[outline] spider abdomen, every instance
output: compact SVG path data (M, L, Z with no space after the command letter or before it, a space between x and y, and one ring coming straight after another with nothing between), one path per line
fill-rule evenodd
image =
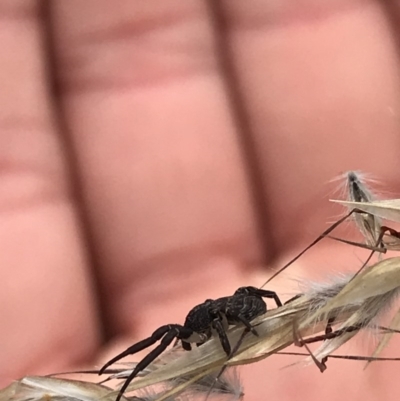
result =
M234 324L238 322L238 316L239 316L250 322L257 317L262 315L266 313L267 309L266 304L262 298L254 296L244 296L240 297L235 297L227 304L226 311L226 316L230 324Z

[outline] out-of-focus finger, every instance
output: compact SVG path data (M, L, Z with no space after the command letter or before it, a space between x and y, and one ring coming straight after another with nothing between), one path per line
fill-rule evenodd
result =
M97 344L96 320L89 285L87 281L85 251L82 246L75 208L68 182L65 156L54 115L54 105L49 97L49 89L44 62L46 50L43 45L43 25L40 19L39 2L10 0L0 3L0 75L2 86L0 93L0 216L0 255L1 277L0 306L0 382L7 382L28 373L49 372L52 366L63 366L90 355Z
M278 253L289 249L300 240L304 242L323 230L327 220L333 218L332 207L327 201L328 193L333 189L324 184L347 169L359 169L370 172L383 181L399 187L398 172L400 92L398 43L392 23L382 2L345 1L273 1L253 0L249 2L238 0L224 0L212 3L224 38L226 55L230 60L239 91L245 102L261 176L264 181L264 196L269 211L272 243Z
M211 296L217 294L227 275L236 275L244 265L262 264L264 251L259 245L258 222L254 215L252 187L249 183L238 134L218 62L213 29L205 2L197 0L140 1L136 0L98 1L61 0L53 3L52 16L62 98L79 162L87 210L90 216L110 331L138 327L135 323L148 320L152 310L197 293L200 303L204 285Z

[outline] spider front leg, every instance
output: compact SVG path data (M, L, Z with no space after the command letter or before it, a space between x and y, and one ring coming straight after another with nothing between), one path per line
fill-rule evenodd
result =
M171 329L171 325L166 325L156 329L150 337L136 343L125 350L104 364L104 365L99 371L99 375L103 374L106 369L113 364L123 358L129 355L134 354L154 344L164 336Z
M109 361L100 369L99 374L102 374L107 367L126 356L132 354L136 353L152 345L161 339L161 343L137 364L135 368L128 377L119 391L115 401L119 401L132 380L136 377L139 372L143 370L161 354L172 342L176 338L183 339L187 339L193 334L193 330L181 325L173 324L175 325L166 325L161 327L154 332L152 336L133 345Z

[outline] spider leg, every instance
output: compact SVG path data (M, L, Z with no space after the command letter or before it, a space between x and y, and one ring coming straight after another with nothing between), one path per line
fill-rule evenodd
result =
M187 342L183 341L179 338L177 338L173 345L173 347L176 347L181 340L181 342L182 348L187 351L190 351L192 348L191 344Z
M212 322L212 326L216 331L219 337L222 346L226 354L229 356L231 352L231 346L225 330L222 323L222 319L220 315L218 314L214 319Z
M190 351L192 348L191 344L187 342L183 341L180 343L182 344L182 348L187 351Z
M154 344L164 336L171 329L171 325L164 325L154 331L151 337L145 339L134 344L107 362L99 371L99 375L103 374L105 370L108 367L124 357L138 352Z
M237 315L235 318L244 324L246 328L247 329L245 333L249 332L250 331L256 336L258 337L259 336L256 330L247 319L246 319L241 315Z
M164 337L161 339L161 343L145 357L137 364L135 368L132 372L128 377L119 391L117 397L115 401L120 401L123 394L128 387L130 383L136 376L139 372L143 370L161 354L172 342L176 337L181 337L188 338L193 332L192 330L180 325L170 325L166 326L162 326L168 328L168 330Z
M228 360L232 358L238 350L243 341L244 338L249 331L250 330L246 327L243 331L239 339L234 347L228 356ZM225 364L220 370L209 390L205 399L206 401L220 378L225 371L228 366L228 365Z
M260 289L257 289L254 294L265 298L275 299L274 300L277 306L278 307L282 306L282 303L280 299L277 294L273 291Z

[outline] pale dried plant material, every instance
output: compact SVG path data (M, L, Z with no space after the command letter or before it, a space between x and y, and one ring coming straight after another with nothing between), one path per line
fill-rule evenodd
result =
M229 368L220 376L218 381L216 381L217 372L213 372L209 374L198 377L194 375L186 375L161 382L156 386L141 387L135 394L139 399L144 401L167 400L182 400L191 399L193 395L202 395L204 398L208 393L212 396L218 396L231 400L240 400L243 396L243 388L236 368ZM149 374L156 371L161 367L167 365L179 356L187 354L180 346L175 346L160 357L142 371L137 377L144 377ZM138 363L128 362L123 363L118 363L119 368L108 369L105 373L109 376L100 382L100 384L113 380L125 380L131 373ZM62 376L74 374L85 374L98 375L99 370L85 370L83 371L77 371L58 373L51 376ZM118 390L111 390L114 401Z
M195 375L186 375L181 377L173 378L162 383L162 388L155 389L151 385L140 389L137 395L142 399L153 401L151 400L167 399L173 396L173 399L184 399L189 398L193 395L206 395L210 392L210 396L223 396L227 399L234 400L240 400L243 396L243 388L236 368L231 367L224 372L216 382L217 372L213 372L195 379ZM156 372L161 366L165 366L178 357L187 353L180 347L175 347L151 364L137 377L144 377L152 372ZM108 377L106 381L115 379L124 380L128 377L135 367L137 363L127 363L121 368L119 372L115 372ZM94 371L89 372L94 374Z
M183 354L176 359L160 366L154 371L143 377L137 377L130 385L128 390L133 391L151 385L174 379L178 379L184 377L191 377L194 382L212 373L218 372L226 361L226 356L218 340L212 339L201 346ZM292 343L291 322L290 315L297 312L295 304L288 307L279 308L282 315L274 318L272 313L274 310L270 312L271 319L263 322L258 319L254 322L260 337L249 335L245 337L243 344L237 355L228 362L230 364L241 364L239 355L245 350L253 346L257 345L257 341L269 339L271 343L264 347L273 352L274 348L274 344L278 339L283 347ZM243 331L243 327L236 327L228 332L230 342L235 345ZM281 334L281 327L286 325L286 341ZM183 384L177 391L183 391L185 385L190 386L190 380ZM304 305L303 310L308 308Z
M115 390L103 385L79 380L62 379L53 377L27 376L17 381L0 391L0 401L40 401L44 400L49 401L115 401ZM203 377L200 381L195 382L184 392L177 397L173 396L166 396L167 392L172 388L174 388L191 379L190 377L170 381L167 385L155 388L149 387L142 389L137 395L129 396L123 396L122 400L127 401L154 401L158 399L165 399L171 401L180 401L192 399L193 395L205 395L211 386L215 379L215 375ZM212 394L231 400L238 400L242 398L243 394L243 389L236 369L233 368L223 374L218 382L214 387ZM126 371L126 367L120 370L123 378L123 371ZM96 373L96 371L85 371L91 374Z
M189 399L193 398L193 396L199 396L204 398L208 398L208 396L217 396L224 399L235 400L241 400L244 394L242 385L236 368L230 367L229 369L225 370L221 376L216 380L218 372L214 371L205 375L187 375L164 382L165 386L165 390L161 393L160 392L155 400L162 400L170 398ZM151 392L152 387L144 387L138 394L142 395L147 393L149 388Z
M262 288L290 266L323 239L329 237L353 245L369 249L373 251L363 266L367 264L373 255L373 252L379 252L384 253L388 250L400 250L400 236L396 231L382 225L381 219L385 219L400 222L400 200L375 200L376 196L365 181L364 176L358 172L350 171L345 174L346 178L346 196L349 200L331 200L329 201L339 203L348 208L348 213L330 226L299 253L282 267L275 272L264 282L260 288ZM366 245L333 237L329 234L350 217L352 215L356 224L362 233L366 241Z
M215 372L206 375L199 378L189 375L163 382L161 385L144 387L136 392L140 400L147 401L168 400L181 401L190 400L194 397L201 397L205 398L210 395L219 397L219 399L235 401L242 399L244 394L242 385L236 368L231 367L222 374L216 382L217 373Z
M392 199L388 200L377 200L370 203L350 201L330 200L331 202L338 203L346 207L350 210L359 210L381 219L399 223L400 221L400 199ZM393 232L385 233L382 239L382 243L386 249L396 251L400 250L400 235L394 230L391 231ZM390 228L383 226L381 230ZM356 212L352 214L357 214L360 212Z
M379 200L376 194L372 191L362 173L351 171L345 174L347 175L346 185L347 201L335 200L331 200L332 202L339 203L347 208L349 212L356 210L352 215L354 221L366 240L366 243L372 246L380 245L389 250L400 250L400 239L395 230L391 231L386 227L382 226L382 218L394 222L400 222L400 199L383 200ZM386 228L388 231L381 237ZM379 245L380 239L383 242Z
M156 392L154 400L166 400L175 399L180 393L198 392L200 388L205 387L201 383L211 381L206 377L212 373L212 381L219 370L226 363L226 356L218 339L212 339L200 347L189 352L185 352L180 356L170 361L155 363L153 365L154 370L148 369L129 386L129 391L138 390L156 384L173 383L169 389ZM271 314L263 321L258 318L255 322L260 338L253 335L247 335L238 353L229 364L241 364L240 353L254 346L257 351L261 349L257 343L261 338L266 343L262 345L262 352L272 354L278 345L282 348L292 343L292 335L291 331L292 323L291 316L295 313L307 311L309 305L295 300L288 306L279 308L279 313ZM110 391L106 388L95 384L94 390L101 389L104 393L97 398L115 401L118 390ZM228 332L231 344L236 344L243 331L243 327L236 327ZM45 393L48 398L57 397L57 391L49 390L46 386ZM226 384L221 387L218 383L214 387L214 392L226 391ZM232 395L237 398L242 392L236 385ZM252 361L247 359L253 355L251 353L244 355L247 364ZM52 383L58 379L46 378ZM61 384L70 383L64 380ZM91 394L85 398L90 399ZM285 333L281 332L284 327ZM122 367L123 371L128 369Z
M392 357L394 358L389 357L385 358L386 357L375 357L371 356L353 355L347 355L331 354L326 358L331 359L342 359L351 361L355 361L374 362L386 362L390 361L395 362L400 362L400 357ZM309 353L291 352L287 352L284 351L276 353L277 355L290 356L309 356ZM290 365L286 367L293 366L291 365Z
M369 213L380 218L395 222L400 222L400 199L378 200L369 203L352 201L334 200L332 198L331 202L339 203L346 207L350 209L358 209L366 213Z
M341 276L330 283L311 285L305 292L282 307L270 311L261 317L252 322L260 336L247 335L237 353L228 361L219 342L212 339L200 347L184 354L176 359L164 364L146 376L137 378L128 386L128 391L133 391L151 385L182 377L182 384L176 388L171 389L167 396L177 394L193 383L192 379L185 382L187 376L197 380L213 372L218 371L225 365L231 366L256 362L282 350L293 343L293 331L294 323L298 324L299 332L303 338L319 333L325 329L330 319L334 318L335 331L345 329L339 336L325 341L315 355L321 360L345 343L362 329L371 329L376 331L379 317L385 312L397 295L399 286L393 284L393 277L389 278L390 286L382 288L379 284L379 276L387 271L387 261L377 263L372 270L373 274L365 276L368 280L367 287L368 291L359 291L365 288L357 279L352 280L353 275ZM333 302L352 282L356 282L355 291L343 302ZM235 327L228 332L230 343L235 345L243 331L243 327ZM393 269L400 268L399 257L392 264ZM348 327L356 327L356 330L346 331Z
M369 186L365 177L362 173L354 171L350 171L345 174L346 178L346 190L347 200L351 202L370 203L378 199L377 197ZM356 225L364 237L368 245L375 246L378 241L379 236L381 232L382 222L380 218L368 213L354 213L352 217Z
M12 384L0 391L0 401L40 401L44 400L49 401L114 401L115 397L114 392L108 387L97 384L75 380L62 379L50 377L28 376L12 383ZM124 401L133 400L133 398L126 398L125 396Z
M334 311L347 310L351 304L356 309L337 329L340 330L351 327L356 329L349 331L345 331L339 336L335 338L326 340L313 354L320 361L357 334L358 331L367 327L373 328L379 326L379 320L391 307L400 294L400 257L395 257L380 261L373 265L366 268L349 281L336 296L332 297L328 302L314 313L310 314L307 319L298 322L299 328L306 327L316 319L325 319L335 313ZM383 336L373 356L376 357L388 342L392 334L400 329L400 311L397 311L389 326L390 330Z
M143 377L138 377L128 386L128 391L134 391L147 386L183 377L182 384L171 390L166 396L176 395L194 382L207 375L220 370L225 364L229 366L252 363L265 358L288 346L293 343L293 318L300 321L305 319L311 311L315 311L327 303L326 294L321 297L302 293L297 299L279 308L269 311L262 317L256 319L252 323L260 336L247 335L238 351L231 359L227 360L218 340L212 339L200 347L184 354L176 359L160 366L154 371ZM312 321L309 326L301 328L301 335L306 336L318 333L325 329L327 322L317 318ZM357 310L358 304L334 312L338 324L346 319ZM230 343L235 345L243 332L243 327L235 327L228 332ZM191 377L190 381L185 381L187 377ZM159 401L165 398L160 398Z
M189 352L178 353L173 349L169 360L155 361L151 368L146 370L129 385L128 392L139 391L139 398L148 401L177 400L194 393L201 394L213 381L215 376L224 365L232 366L256 362L277 353L293 343L293 332L294 322L298 323L298 332L305 338L324 331L330 318L335 317L335 326L346 327L357 324L361 328L376 328L376 320L388 307L398 293L400 277L400 258L392 258L380 262L368 268L351 281L352 276L341 276L330 283L309 285L305 292L296 297L290 302L278 308L269 311L252 322L260 337L249 334L245 336L242 344L233 358L228 361L218 339L213 339ZM22 401L43 398L71 398L75 400L89 401L93 398L109 401L114 401L118 391L111 391L105 386L51 378L27 378L15 383L0 393L0 401L12 398ZM345 332L337 338L326 340L315 355L320 359L329 355L360 330ZM231 344L236 344L243 332L243 327L236 326L227 332ZM234 399L238 399L242 393L237 384L228 392ZM132 370L123 365L118 377L122 379ZM31 380L40 380L32 388L25 388ZM221 393L227 386L217 384L215 391ZM162 387L148 388L156 384ZM15 385L23 386L16 391Z
M243 398L244 392L238 371L236 367L230 367L224 371L222 375L217 379L218 372L213 372L203 377L199 380L193 383L182 395L186 396L198 395L202 396L207 395L223 397L230 400L239 400ZM182 378L176 379L171 382L171 386L174 387L191 379L188 377L184 377Z

